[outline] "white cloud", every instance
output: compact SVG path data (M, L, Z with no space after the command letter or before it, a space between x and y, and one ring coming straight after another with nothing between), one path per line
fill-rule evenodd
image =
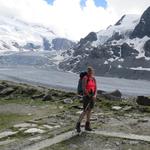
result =
M110 6L113 10L114 11L118 14L116 15L121 15L119 16L126 14L142 14L144 10L148 8L150 5L150 0L107 0L108 6L109 8Z
M3 15L14 16L20 19L31 22L43 24L47 26L49 26L57 33L62 36L64 36L68 37L72 39L78 40L82 37L86 36L89 32L94 31L98 31L101 29L105 28L111 24L115 23L121 16L122 15L128 13L140 13L140 14L150 5L150 1L148 0L133 0L135 1L129 0L107 0L108 3L108 7L104 9L103 7L96 7L93 0L87 0L86 2L86 6L82 8L81 8L80 4L80 0L55 0L53 4L54 5L48 5L46 1L44 0L0 0L0 14Z

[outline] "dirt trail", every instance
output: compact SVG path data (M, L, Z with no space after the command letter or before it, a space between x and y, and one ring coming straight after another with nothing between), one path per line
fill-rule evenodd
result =
M44 148L49 147L53 145L67 140L78 135L75 131L70 131L65 133L64 133L53 138L44 140L34 144L26 147L21 150L39 150ZM146 142L150 142L150 136L139 135L133 134L120 133L115 132L99 131L94 131L90 132L86 132L84 133L91 134L96 134L101 136L110 137L125 139L130 140L142 141Z

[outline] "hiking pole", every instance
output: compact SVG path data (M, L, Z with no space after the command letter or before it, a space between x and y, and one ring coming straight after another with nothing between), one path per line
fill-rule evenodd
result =
M91 101L90 101L84 110L81 114L79 118L78 123L79 121L80 123L83 118L88 109L88 108L90 105Z

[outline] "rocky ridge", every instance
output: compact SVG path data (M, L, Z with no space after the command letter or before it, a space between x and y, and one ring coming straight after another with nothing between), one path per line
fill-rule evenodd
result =
M58 65L61 69L70 71L78 73L84 70L89 65L93 66L97 75L102 76L111 77L115 77L131 79L141 79L150 80L150 36L149 32L150 18L149 20L150 14L150 6L143 14L141 17L134 15L125 15L113 26L108 27L108 28L97 33L92 32L88 34L85 38L81 39L73 48L70 52L70 57L66 59Z

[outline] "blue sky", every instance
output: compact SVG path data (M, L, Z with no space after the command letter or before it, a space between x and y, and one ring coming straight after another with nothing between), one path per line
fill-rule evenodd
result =
M107 2L104 0L94 0L95 4L97 7L101 6L105 8L107 6ZM86 2L86 0L81 0L80 4L81 4L82 7L84 7ZM52 3L56 0L45 0L50 4L54 4Z
M107 2L104 0L94 0L96 6L99 7L99 6L106 7L107 6ZM81 0L80 4L82 4L80 5L84 7L86 2L86 0Z

